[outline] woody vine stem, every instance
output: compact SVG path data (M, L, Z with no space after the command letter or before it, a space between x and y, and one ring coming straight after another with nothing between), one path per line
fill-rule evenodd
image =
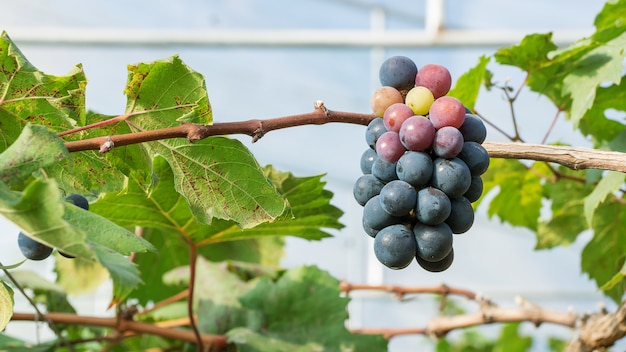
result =
M257 141L269 132L280 129L305 125L320 125L330 123L345 123L361 125L366 125L377 116L370 114L328 110L322 101L317 100L314 104L315 108L312 112L269 119L253 119L245 121L215 123L211 125L195 124L182 124L178 126L148 131L141 131L125 134L99 137L75 141L69 141L65 143L66 148L71 152L90 150L109 151L113 148L140 143L173 138L187 138L191 143L212 136L238 134L244 134L252 137L253 142ZM492 158L503 158L542 161L560 164L574 170L591 169L599 169L626 172L626 153L598 150L587 148L524 143L483 142L483 146ZM62 136L102 126L108 123L115 123L123 120L132 125L132 121L128 120L129 115L122 115L96 124L58 133Z

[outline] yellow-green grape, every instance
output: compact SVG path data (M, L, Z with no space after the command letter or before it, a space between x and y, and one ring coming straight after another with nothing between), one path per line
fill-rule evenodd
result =
M405 104L409 106L415 115L424 115L428 114L429 110L435 99L432 93L427 87L417 86L408 91L405 100Z

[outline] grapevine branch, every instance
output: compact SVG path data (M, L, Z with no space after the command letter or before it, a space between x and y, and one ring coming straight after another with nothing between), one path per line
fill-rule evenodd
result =
M46 319L55 323L104 327L115 329L120 334L131 332L139 334L150 334L159 336L193 343L197 343L196 334L192 331L188 330L176 329L158 326L154 324L124 319L120 319L116 317L99 317L78 315L69 313L57 313L51 312L44 315ZM200 334L202 340L207 346L211 346L213 350L219 350L223 348L227 345L227 336L207 334ZM38 320L36 313L23 313L15 312L11 319L17 321L34 321Z
M441 294L442 300L451 294L462 296L479 304L479 308L477 312L450 316L439 316L431 319L426 327L414 328L374 328L352 329L352 333L373 334L381 334L388 339L398 335L413 334L421 334L440 338L453 330L494 323L530 322L538 326L544 323L549 323L571 328L578 328L576 333L566 349L567 352L590 352L612 346L615 342L626 336L626 302L621 304L615 311L610 313L603 309L599 312L582 315L572 312L563 312L546 309L530 302L520 297L516 299L519 307L513 308L500 307L488 299L469 290L442 285L431 287L404 287L400 286L353 284L341 282L340 289L347 294L356 290L375 290L393 293L399 298L411 293L426 293Z
M268 119L253 119L245 121L216 123L209 125L187 123L172 127L118 135L106 136L74 141L65 142L66 149L71 152L90 150L109 151L113 146L117 147L140 143L173 138L187 138L191 143L212 136L238 134L244 134L252 137L254 143L271 131L286 128L307 125L320 125L328 123L346 123L362 125L366 125L377 116L368 114L327 110L322 102L317 101L313 112ZM626 172L626 153L598 150L589 148L518 143L484 142L483 145L492 158L503 158L520 159L551 162L563 165L574 170L589 169L599 169Z

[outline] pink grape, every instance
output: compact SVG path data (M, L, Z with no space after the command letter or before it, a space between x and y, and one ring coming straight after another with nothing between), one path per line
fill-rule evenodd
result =
M376 151L379 157L380 158L388 162L395 163L403 155L406 150L400 141L399 134L393 131L387 131L381 135L378 139L376 143Z
M399 132L399 137L402 144L407 150L416 151L423 151L429 148L434 140L434 136L436 131L431 121L423 116L416 115L407 119L402 125Z
M383 86L376 90L373 94L370 100L370 104L373 112L375 116L382 117L386 109L391 105L395 103L402 103L404 99L401 93L395 88L388 86Z
M416 75L415 82L415 86L422 86L428 88L432 93L435 99L436 99L445 95L450 91L452 81L451 74L447 68L438 64L428 64L420 68Z
M410 107L403 103L395 103L390 106L386 109L384 113L383 118L384 125L388 131L399 132L401 126L404 121L415 114Z
M435 101L431 106L429 112L429 117L435 129L439 129L445 126L450 126L458 128L463 124L465 117L465 106L457 99L450 96L444 96L435 100Z
M449 159L454 157L458 155L461 151L464 145L464 141L462 133L458 129L451 126L445 126L436 131L433 143L433 150L436 155L440 157Z

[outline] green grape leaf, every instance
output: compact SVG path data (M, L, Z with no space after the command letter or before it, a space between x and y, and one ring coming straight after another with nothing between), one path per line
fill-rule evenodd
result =
M13 300L14 295L13 291L4 281L0 280L0 331L3 331L6 327L11 319L12 315L13 315L14 299Z
M165 159L159 156L154 159L153 168L158 181L155 187L147 195L145 190L135 182L129 181L127 189L123 194L107 194L91 205L91 211L100 214L124 227L137 226L163 229L190 239L197 245L268 236L296 236L308 239L319 239L330 236L323 228L339 228L343 226L338 220L343 212L330 204L332 193L325 189L320 176L304 177L295 177L288 173L282 173L267 167L262 174L263 183L272 186L273 192L279 194L281 205L285 203L283 195L291 206L291 212L270 223L261 224L256 227L241 229L235 221L216 219L209 225L190 220L193 215L184 199L175 189L176 178ZM230 207L234 208L239 204L233 203ZM268 178L272 181L273 186L268 183Z
M54 270L57 275L56 283L68 294L77 295L94 292L109 276L108 272L102 265L97 262L86 260L79 257L70 259L57 254Z
M67 76L54 76L43 73L30 63L11 40L4 31L0 37L0 152L5 149L14 142L24 126L28 123L47 126L51 131L58 132L72 128L73 121L83 120L85 108L85 93L86 79L82 68L79 64Z
M116 305L122 301L143 283L136 265L119 253L104 246L96 243L89 243L98 257L98 261L106 268L110 275L113 285L113 296L109 307Z
M212 123L212 112L203 76L189 67L177 56L172 57L150 63L140 63L136 65L129 65L127 84L125 91L127 98L126 113L130 115L134 123L145 129L154 129L175 126L182 122L208 124Z
M252 227L260 223L274 220L285 211L286 205L283 199L266 180L252 154L238 141L220 137L212 137L191 144L184 139L171 139L155 141L147 144L151 152L162 156L167 160L174 172L176 190L185 197L195 217L201 222L210 223L215 218L235 221L244 228ZM176 126L182 122L207 124L213 121L203 76L185 65L179 57L174 56L165 60L129 66L129 74L126 92L128 98L126 112L131 120L133 129L146 130Z
M242 307L262 314L262 329L253 330L245 327L236 328L226 333L230 341L235 343L241 351L270 351L273 346L290 346L295 351L325 350L334 351L344 350L365 351L383 351L387 349L387 342L381 335L353 335L345 328L345 322L348 317L346 307L350 298L342 297L339 288L339 282L329 274L313 266L304 266L287 270L276 282L264 277L256 281L256 285L240 298Z
M619 284L623 282L626 278L626 261L625 261L621 268L612 278L599 288L601 290L606 291L614 289Z
M620 133L626 129L626 125L606 116L606 112L611 110L626 111L626 85L620 84L606 87L601 87L597 89L594 102L590 109L582 116L579 122L578 129L583 135L592 136L597 143L616 140Z
M572 97L572 103L569 117L576 127L585 113L592 105L595 98L596 90L600 84L610 82L617 85L621 80L624 56L624 48L626 45L626 32L619 36L604 45L595 48L584 54L574 65L574 66L563 79L563 93Z
M65 203L61 195L58 186L54 180L35 179L27 185L23 192L10 191L4 184L0 183L0 214L21 228L24 233L40 242L52 247L60 248L78 256L92 260L96 258L85 242L86 234L73 226L63 218L67 206L76 207Z
M112 149L102 155L94 151L75 153L72 155L86 153L95 157L106 160L106 164L111 166L115 170L147 187L152 181L152 158L144 144L138 143ZM122 121L117 123L111 123L82 132L81 139L93 138L97 137L128 134L132 132L128 124ZM96 123L108 120L114 118L114 116L101 115L92 112L88 112L87 117L89 123ZM99 192L106 192L106 188L100 188ZM114 189L119 191L119 188Z
M624 285L606 284L613 281L615 275L620 272L624 264L624 253L626 253L626 238L622 237L623 230L626 226L626 210L623 204L610 198L598 206L593 219L592 225L593 233L593 237L584 248L581 255L582 256L581 265L582 271L595 281L598 287L606 286L605 294L617 303L621 302L626 286Z
M0 180L8 184L13 184L21 182L38 169L49 165L69 156L68 152L60 138L54 133L50 131L44 126L27 124L24 128L16 141L0 154Z
M495 343L496 348L495 351L497 352L501 351L514 352L525 352L529 350L533 344L533 339L530 337L521 335L519 330L520 330L521 323L517 322L518 323L512 323L504 324L500 333L500 335Z
M529 168L518 160L492 159L489 169L483 176L484 191L486 195L491 189L498 188L498 192L490 202L488 210L489 217L496 215L502 221L515 226L522 226L535 231L538 225L538 220L542 203L542 190L541 179L536 172L547 174L546 166L541 163L535 163Z
M591 225L594 214L597 208L608 196L622 187L626 175L620 172L608 171L604 177L600 180L592 192L584 199L584 213L588 224Z
M583 206L585 197L593 190L593 185L564 178L560 178L558 181L546 181L543 186L544 197L551 202L551 218L547 219L543 219L539 222L536 234L537 240L536 249L545 249L554 247L560 245L568 245L574 242L580 233L588 229L585 222L579 220L584 212ZM563 167L559 167L558 172L564 175L575 176L580 175L580 172L573 171Z
M65 210L65 219L72 224L73 227L87 234L86 239L91 243L96 243L123 255L129 255L134 252L157 251L157 249L149 242L126 229L95 213L82 209L79 207L68 204ZM75 254L69 249L63 249L69 254Z
M487 69L487 65L490 61L491 58L483 55L479 59L478 64L463 74L457 79L455 84L448 94L458 99L467 107L472 110L473 110L482 84L490 73Z
M595 40L604 43L622 34L626 29L626 14L624 9L626 8L626 0L614 0L612 1L607 1L601 11L597 15L594 21L594 23L596 30L592 37Z
M146 228L142 235L159 249L159 253L155 255L151 253L137 254L134 261L138 266L145 283L134 292L132 297L137 299L142 303L161 300L179 293L185 287L173 285L163 285L163 275L174 268L189 265L188 245L181 236L177 236L168 230L159 230L151 228ZM198 254L213 261L239 260L278 267L280 259L283 253L284 240L280 237L274 236L224 242L203 246L197 249Z
M199 222L210 223L215 218L235 221L243 228L249 228L264 222L273 221L287 210L286 202L268 181L253 156L240 141L221 137L210 137L192 144L179 140L170 140L158 141L150 144L152 150L166 159L172 168L176 190L186 198L193 214Z

